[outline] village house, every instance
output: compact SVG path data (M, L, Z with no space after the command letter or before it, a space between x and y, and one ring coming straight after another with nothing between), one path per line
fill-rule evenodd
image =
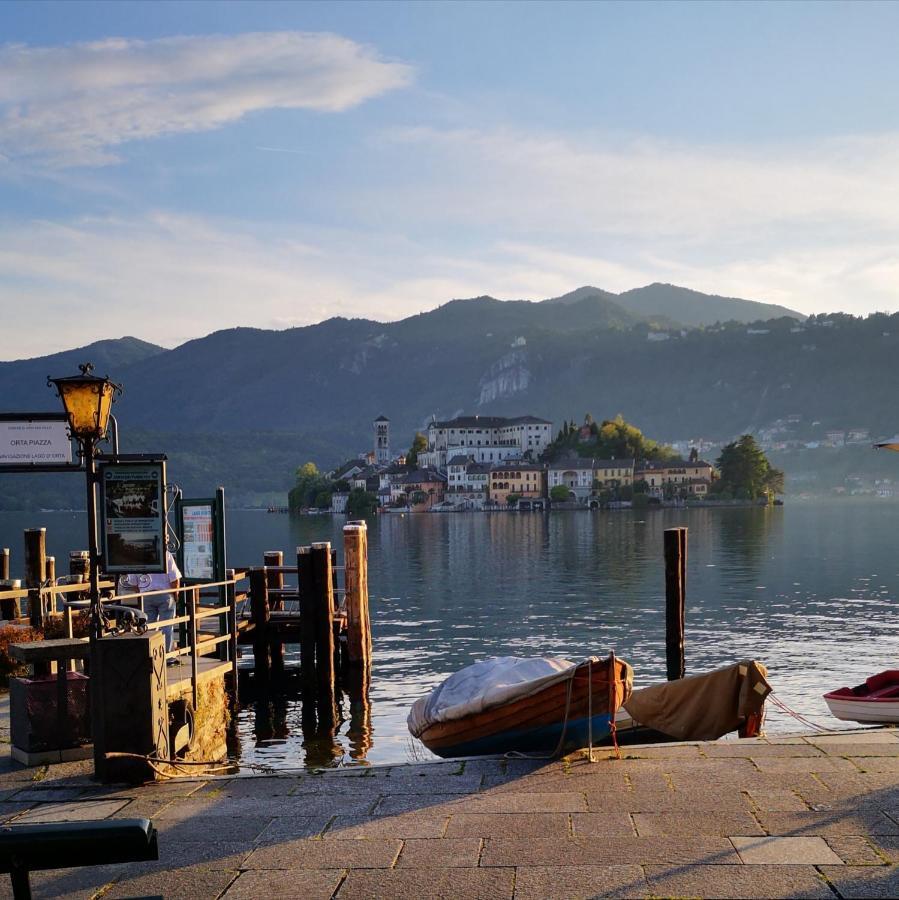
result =
M407 505L415 511L424 511L443 501L446 487L446 480L445 476L433 469L417 469L403 475L396 483L391 483L391 499L394 505Z
M634 480L635 464L633 459L610 460L570 457L551 463L548 469L548 490L558 486L566 486L569 490L569 499L582 503L587 504L598 490L610 490L633 485Z
M492 503L507 506L509 495L518 495L521 501L529 501L529 505L536 500L543 500L545 496L545 467L540 464L509 462L504 464L497 464L491 467L489 474L489 498Z
M445 499L459 505L471 508L482 508L488 496L490 464L477 462L469 456L456 456L447 462L447 486Z
M688 461L680 460L670 460L663 462L641 462L634 475L635 482L645 481L648 495L661 499L665 496L666 485L673 486L668 490L673 490L682 495L688 494L701 498L707 496L715 475L713 465L703 460Z

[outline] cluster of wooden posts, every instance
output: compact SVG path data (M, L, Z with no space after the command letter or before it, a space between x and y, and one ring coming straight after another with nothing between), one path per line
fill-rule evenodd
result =
M89 561L87 551L74 551L69 554L69 576L58 576L55 557L46 555L46 528L24 530L24 581L10 578L10 565L11 555L9 547L0 549L0 619L9 622L23 620L21 600L28 600L27 624L36 629L43 629L54 615L61 614L65 616L68 631L71 638L71 607L63 602L63 598L73 599L71 595L86 592L89 578Z
M250 632L254 657L254 677L259 688L284 671L284 644L298 642L300 646L303 698L315 698L320 723L336 717L336 690L339 681L364 692L369 682L372 643L368 601L367 528L364 522L351 522L344 527L344 588L340 589L336 549L327 541L297 548L296 566L285 566L282 551L266 551L263 567L249 569ZM285 575L296 575L297 587L285 587ZM298 610L286 610L285 600L298 600Z

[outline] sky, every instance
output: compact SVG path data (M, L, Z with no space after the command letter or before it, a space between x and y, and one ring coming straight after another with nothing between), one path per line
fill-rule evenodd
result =
M713 293L779 303L804 313L899 311L899 3L865 3L352 3L42 3L0 3L0 304L5 338L0 359L32 357L128 334L169 347L226 327L288 328L338 315L393 321L454 299L488 294L503 299L543 299L587 284L617 292L661 280Z

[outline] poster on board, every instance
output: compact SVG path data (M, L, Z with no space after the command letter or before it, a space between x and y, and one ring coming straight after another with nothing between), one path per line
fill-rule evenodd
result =
M100 471L103 558L105 570L110 573L166 573L165 466L163 462L119 463L102 464Z
M214 503L201 503L183 503L181 509L183 566L182 570L184 578L192 580L215 581L214 526Z

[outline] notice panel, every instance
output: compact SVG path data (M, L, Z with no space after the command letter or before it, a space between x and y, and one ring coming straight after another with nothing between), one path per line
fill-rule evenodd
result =
M101 507L104 525L102 531L105 570L110 573L166 573L165 466L163 462L143 463L109 463L101 466Z
M43 465L51 464L69 465L72 460L72 448L65 419L56 420L24 419L0 421L0 465L22 465L26 464Z
M215 569L214 546L215 537L214 524L214 509L212 503L191 504L183 503L181 512L182 530L183 574L186 579L209 581L215 580Z

